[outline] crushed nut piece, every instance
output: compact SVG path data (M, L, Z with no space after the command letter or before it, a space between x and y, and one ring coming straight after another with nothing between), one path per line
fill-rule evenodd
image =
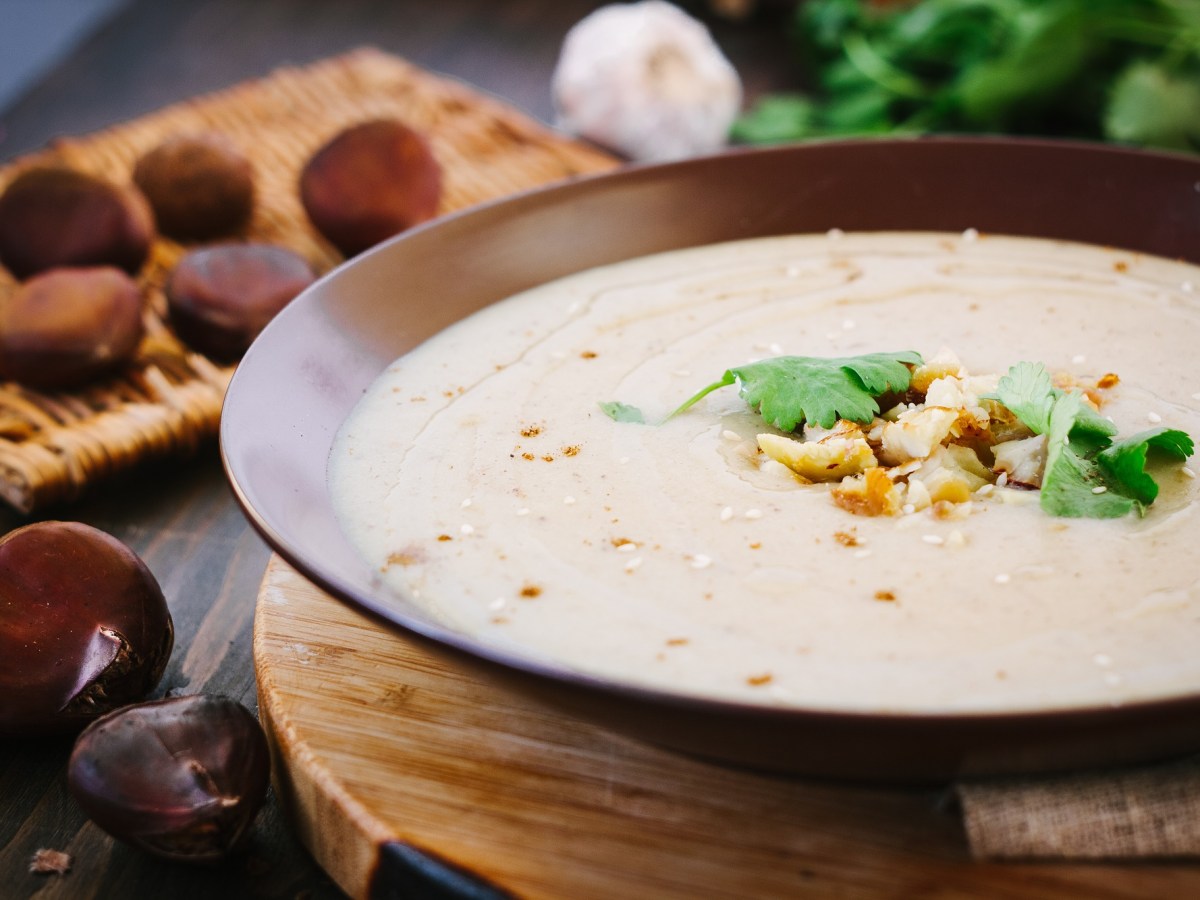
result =
M35 851L29 865L29 871L34 874L40 874L44 875L53 874L61 875L66 873L71 869L72 859L70 855L61 851L44 848Z

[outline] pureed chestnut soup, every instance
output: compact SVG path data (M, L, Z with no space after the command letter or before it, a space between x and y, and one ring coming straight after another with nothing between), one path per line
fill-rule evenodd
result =
M1006 711L1114 704L1200 691L1200 563L1196 481L1181 458L1151 445L1149 470L1161 490L1150 506L1130 501L1118 473L1138 482L1137 450L1101 462L1098 447L1153 429L1200 434L1200 377L1192 361L1200 335L1200 269L1162 259L1078 244L981 235L829 233L728 243L647 257L574 275L485 308L393 363L343 426L331 458L331 487L345 530L389 586L413 598L445 624L486 642L604 677L689 694L774 705L868 711ZM836 364L812 363L817 378L798 389L810 420L793 434L771 427L731 385L662 423L665 416L726 370L786 355L841 359L919 351L924 365L883 362L912 375L907 391L883 391L880 416L817 427L821 403L864 381ZM1042 405L1041 436L993 399L1002 388L1015 407Z

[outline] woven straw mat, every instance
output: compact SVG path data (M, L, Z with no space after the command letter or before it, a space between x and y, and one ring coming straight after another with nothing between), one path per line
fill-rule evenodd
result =
M24 168L60 163L121 183L129 183L136 159L170 135L218 131L237 144L255 167L257 207L243 238L278 243L302 254L320 274L340 262L342 257L308 225L296 189L299 171L314 151L344 127L374 118L396 116L427 135L444 172L442 213L565 178L600 171L616 165L611 157L567 139L500 102L374 49L364 49L301 68L282 68L267 77L177 105L86 137L64 139L0 168L0 190ZM43 393L0 381L0 497L23 514L76 499L88 486L149 459L185 457L216 435L222 399L234 368L216 364L182 345L167 325L162 285L174 264L190 248L159 237L139 277L145 300L146 338L134 363L120 375L71 392ZM16 287L11 276L0 268L0 298Z

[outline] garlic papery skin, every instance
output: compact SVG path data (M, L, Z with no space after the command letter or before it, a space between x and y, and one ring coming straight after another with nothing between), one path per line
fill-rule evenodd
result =
M566 35L551 84L560 127L638 161L665 161L716 152L726 144L729 130L741 107L742 89L739 76L703 24L675 6L661 0L645 0L635 3L604 6L579 21Z

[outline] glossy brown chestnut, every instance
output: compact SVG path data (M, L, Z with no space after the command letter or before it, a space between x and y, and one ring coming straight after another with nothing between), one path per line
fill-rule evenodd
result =
M234 233L246 225L253 211L255 190L253 169L250 162L232 142L218 134L205 133L193 135L180 135L168 139L141 157L134 168L133 179L151 205L158 228L162 233L181 240L204 240Z
M173 624L159 584L140 558L123 543L99 529L77 522L40 522L14 530L0 539L0 735L27 736L75 730L100 715L146 696L158 683L173 646Z
M221 696L189 695L130 706L99 719L79 735L68 764L68 784L73 797L92 820L112 836L167 858L200 862L215 861L233 849L253 821L265 797L269 776L269 755L264 734L252 714L235 701Z
M133 280L118 268L106 267L70 269L54 269L30 279L0 301L0 376L37 388L61 389L80 385L123 366L135 355L144 334L141 294Z
M300 196L307 214L318 231L347 256L351 256L437 214L441 195L442 172L424 137L399 121L387 119L362 123L338 134L309 160L300 176Z
M112 265L133 274L145 260L154 234L153 215L147 202L138 191L120 187L90 175L63 167L30 169L14 179L0 197L0 260L19 280L54 267Z
M314 281L314 273L306 260L290 250L269 244L222 244L193 251L185 256L174 269L165 286L171 324L181 339L194 349L221 361L231 361L239 357L274 316L303 289Z

